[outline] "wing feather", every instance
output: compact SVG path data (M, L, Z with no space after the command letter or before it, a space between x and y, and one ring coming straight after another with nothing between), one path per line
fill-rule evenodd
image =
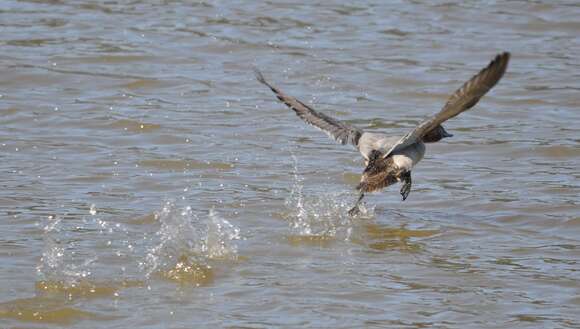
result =
M478 102L489 90L495 86L505 73L509 62L510 55L507 51L496 56L487 66L465 83L451 95L447 102L440 112L421 123L417 127L402 138L383 156L387 158L393 151L404 148L415 143L419 140L427 133L442 123L475 106Z
M343 145L350 144L357 146L359 139L363 132L359 129L346 124L329 116L317 111L295 98L285 94L279 89L267 82L260 71L255 68L255 72L257 80L271 89L278 99L291 109L303 120L307 123L325 132L327 135Z

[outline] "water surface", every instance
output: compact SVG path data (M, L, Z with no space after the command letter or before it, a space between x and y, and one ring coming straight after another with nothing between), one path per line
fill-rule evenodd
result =
M376 328L580 328L580 233L579 182L580 8L576 2L512 1L504 4L439 1L430 3L367 1L355 4L334 1L253 3L224 1L3 1L0 10L0 328L191 328L195 327ZM404 134L428 114L438 111L450 93L502 51L513 52L506 77L473 110L449 121L445 126L456 137L428 147L427 156L414 171L414 187L407 201L401 202L397 186L367 198L366 215L354 220L345 215L357 196L354 190L363 166L360 155L303 123L252 77L252 66L258 66L275 85L329 114L365 130Z

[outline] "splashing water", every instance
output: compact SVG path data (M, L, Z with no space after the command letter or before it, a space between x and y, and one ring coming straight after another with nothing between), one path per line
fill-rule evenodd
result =
M191 207L180 208L172 202L167 202L161 211L155 214L161 224L159 231L155 233L158 243L148 251L144 261L140 264L149 278L154 272L172 280L181 282L188 281L193 281L197 284L210 281L213 275L211 271L210 260L237 260L237 246L234 241L240 239L240 230L226 220L218 216L212 208L206 217L200 217L194 214Z
M353 218L348 215L348 211L352 206L353 202L351 193L346 191L340 192L318 194L313 196L305 196L303 178L299 173L298 168L298 158L292 153L294 164L294 182L290 196L285 203L290 213L285 216L289 221L290 228L293 235L305 237L323 237L348 240L352 232L353 224ZM361 204L361 215L357 217L367 217L372 216L373 209L368 210Z
M62 281L68 284L73 284L79 280L89 277L91 274L90 266L97 258L95 254L86 255L79 255L76 251L75 242L70 241L67 237L68 230L63 229L63 223L61 217L57 216L49 216L45 221L43 231L44 247L40 262L37 266L37 273L42 277L48 280Z
M127 227L119 223L111 223L99 218L96 206L92 203L88 210L88 215L77 218L69 216L69 218L56 215L48 216L38 225L42 227L44 245L41 258L36 268L40 280L36 282L37 292L43 296L47 294L54 295L63 294L70 300L76 297L96 296L102 291L117 291L118 287L113 289L112 285L128 286L132 280L125 280L115 283L108 279L103 282L96 282L94 278L99 276L103 269L99 264L99 259L94 247L98 246L103 250L110 250L110 256L126 258L127 254L135 253ZM122 266L119 270L119 277L127 275L126 268L133 268L133 266ZM100 235L105 235L110 238L105 243ZM107 245L99 245L103 242Z

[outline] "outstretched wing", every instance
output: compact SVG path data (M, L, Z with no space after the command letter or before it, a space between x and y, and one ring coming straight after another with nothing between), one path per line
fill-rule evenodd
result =
M278 99L290 108L295 111L296 114L307 123L321 130L341 144L350 144L357 146L359 139L363 132L356 128L339 121L322 113L316 111L312 108L293 97L285 95L283 92L266 81L262 74L258 69L254 69L257 80L268 87L274 92Z
M450 97L445 105L440 112L420 124L412 131L406 135L383 156L386 157L395 150L401 149L415 143L419 140L427 133L442 123L473 107L490 89L496 85L506 71L510 56L509 52L505 52L498 55L492 60L488 66L483 69L469 80Z

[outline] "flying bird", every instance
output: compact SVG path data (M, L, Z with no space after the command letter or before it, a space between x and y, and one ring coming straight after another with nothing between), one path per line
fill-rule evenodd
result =
M379 191L398 182L403 182L400 191L403 201L407 199L411 190L412 182L411 173L413 168L423 157L425 153L425 144L437 142L454 135L447 132L441 124L446 121L475 106L478 102L491 88L495 86L505 73L510 57L508 51L499 54L484 68L453 93L440 111L422 122L404 136L390 136L386 134L366 132L358 128L340 121L316 110L297 99L287 95L267 81L259 70L255 69L256 79L268 87L276 96L279 100L295 112L305 122L323 131L342 145L350 144L357 148L365 160L365 168L357 188L359 196L353 208L349 210L349 215L353 216L360 213L360 204L366 193Z

